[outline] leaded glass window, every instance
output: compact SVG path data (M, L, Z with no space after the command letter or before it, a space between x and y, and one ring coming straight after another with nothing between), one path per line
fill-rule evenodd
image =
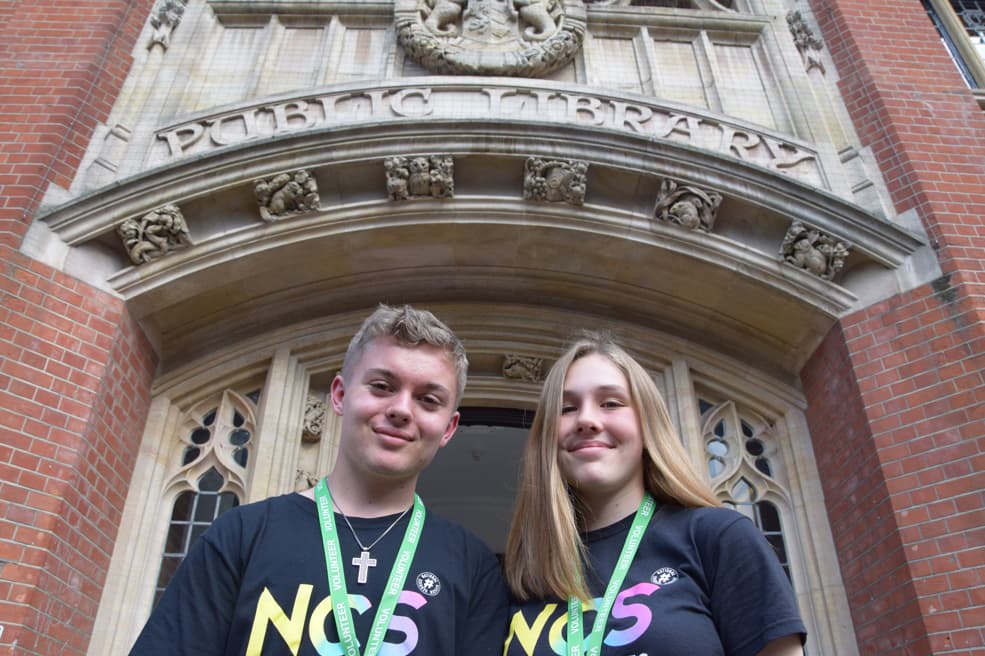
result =
M228 389L217 402L200 404L186 414L186 421L180 440L178 470L167 487L176 492L155 590L155 605L192 545L220 514L238 505L244 493L247 469L256 423L255 412L259 397L259 390L243 395Z
M705 463L714 490L726 505L748 516L762 532L773 548L786 573L790 578L790 564L783 530L780 510L773 500L786 501L788 495L777 475L781 468L771 422L751 411L741 411L733 401L714 402L705 398L699 398L698 406L701 414L702 430L705 447Z
M212 467L199 479L197 491L183 491L176 498L171 518L155 592L154 604L157 604L163 591L174 575L179 565L188 552L190 547L220 514L240 504L235 493L220 491L224 483L223 477L216 468Z

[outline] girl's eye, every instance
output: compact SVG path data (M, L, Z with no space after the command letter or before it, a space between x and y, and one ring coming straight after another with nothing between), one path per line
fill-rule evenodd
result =
M576 411L576 407L571 405L563 405L561 409L561 414L567 414Z
M616 400L609 400L602 403L602 408L619 408L625 405L623 402Z

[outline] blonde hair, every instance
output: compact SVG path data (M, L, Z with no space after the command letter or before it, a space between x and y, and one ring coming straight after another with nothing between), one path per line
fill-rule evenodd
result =
M607 335L588 332L561 356L547 375L525 449L516 506L506 546L505 561L507 580L515 595L521 600L550 597L565 599L573 596L586 600L591 598L585 583L584 565L586 549L579 533L580 519L577 495L563 480L558 463L558 420L561 413L563 386L567 373L573 362L589 354L599 354L609 359L625 375L642 434L644 487L657 501L689 507L716 506L720 504L706 481L692 465L671 422L663 400L653 380L641 365Z
M433 313L406 305L399 308L381 304L372 314L366 318L348 345L342 369L342 377L346 379L369 343L378 338L391 337L401 344L407 346L429 345L445 351L456 371L456 389L455 406L461 402L467 380L468 362L464 346L450 328L438 319Z

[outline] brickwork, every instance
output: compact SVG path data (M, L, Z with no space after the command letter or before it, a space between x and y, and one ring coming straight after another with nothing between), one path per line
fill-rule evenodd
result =
M149 402L154 363L150 346L119 300L9 251L2 276L3 292L4 357L0 370L0 551L0 623L5 627L1 644L18 645L17 654L84 654L112 551Z
M0 231L0 244L18 247L31 217L51 183L69 187L97 122L105 120L130 67L132 49L154 0L90 0L59 3L56 11L47 3L6 3L0 26Z
M146 415L154 363L150 345L118 299L25 257L16 251L48 185L69 186L97 122L105 120L130 65L130 53L154 0L90 0L64 3L3 3L0 15L0 231L0 467L0 654L85 654L116 535L136 449Z
M863 144L871 147L887 180L897 211L915 210L925 224L945 275L932 283L844 318L805 367L802 377L810 405L808 416L861 654L985 654L985 470L985 318L983 296L985 256L985 117L950 60L920 3L875 3L859 0L817 1L811 3L840 75L840 85Z

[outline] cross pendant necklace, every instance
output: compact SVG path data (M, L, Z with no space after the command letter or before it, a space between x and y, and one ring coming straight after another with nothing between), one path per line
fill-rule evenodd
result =
M357 584L366 584L368 581L369 568L377 566L377 560L371 557L370 550L385 537L407 513L411 508L406 509L384 530L380 536L369 545L364 545L355 531L348 517L342 510L335 499L333 497L332 502L339 511L358 545L361 549L360 557L352 559L351 564L358 568L357 579Z
M370 557L370 552L367 550L363 550L358 558L353 558L351 563L358 568L357 583L364 584L368 582L368 571L370 567L375 567L377 564L377 560Z

